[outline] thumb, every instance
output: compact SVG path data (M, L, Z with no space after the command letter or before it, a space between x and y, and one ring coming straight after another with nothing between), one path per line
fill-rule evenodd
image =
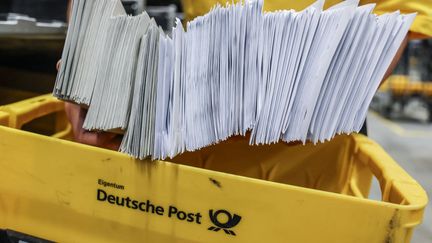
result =
M59 60L56 65L57 72L58 70L59 72L59 70L61 66L61 60Z

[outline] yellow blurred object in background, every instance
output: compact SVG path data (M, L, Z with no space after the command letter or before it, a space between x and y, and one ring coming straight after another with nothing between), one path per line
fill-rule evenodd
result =
M403 96L420 95L426 97L432 97L432 82L425 82L411 81L407 75L392 75L386 80L380 88L379 91L382 92L390 91L395 96Z

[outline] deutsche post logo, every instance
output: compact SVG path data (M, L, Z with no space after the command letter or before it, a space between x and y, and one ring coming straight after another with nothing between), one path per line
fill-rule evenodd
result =
M219 210L215 212L212 211L214 210L209 210L209 215L211 220L214 225L210 227L207 229L213 231L217 232L223 229L223 231L227 234L231 235L236 236L235 232L231 230L230 229L234 227L240 222L241 218L241 216L235 214L233 215L227 211L225 210Z

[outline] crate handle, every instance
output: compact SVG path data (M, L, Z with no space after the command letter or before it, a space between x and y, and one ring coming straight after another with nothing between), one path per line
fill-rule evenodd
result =
M363 135L355 136L358 141L359 146L356 155L360 161L367 165L372 173L377 179L379 181L382 194L382 201L404 205L408 205L422 210L427 204L428 199L426 193L417 181L416 181L395 162L380 146Z
M8 126L9 122L9 114L3 111L0 111L0 126Z
M8 124L10 128L21 129L23 125L36 119L44 116L64 110L64 102L61 101L55 98L50 94L47 94L8 105L0 107L0 111L2 111L9 114L9 120ZM67 124L64 130L57 133L52 136L58 138L63 138L68 136L72 131L70 124Z

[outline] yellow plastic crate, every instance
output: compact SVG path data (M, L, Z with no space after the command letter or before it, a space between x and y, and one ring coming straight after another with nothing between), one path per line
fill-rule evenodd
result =
M389 242L395 243L409 242L415 226L421 223L427 200L426 194L419 184L406 173L379 145L362 135L340 136L330 142L313 146L279 144L265 147L249 146L244 138L236 138L198 152L185 154L174 159L175 163L163 161L138 161L120 153L0 126L0 225L0 229L10 229L53 241L70 242L268 242L376 243ZM367 198L373 175L379 180L382 192L382 201L375 201ZM254 159L244 160L245 154Z
M51 94L48 94L28 99L8 105L0 106L0 125L2 121L2 114L8 117L8 126L13 128L20 129L25 125L38 119L48 116L54 116L55 120L54 127L47 127L47 124L42 124L38 126L43 128L38 130L47 131L54 131L53 137L66 139L67 138L71 138L72 134L72 130L70 124L66 120L64 112L64 103L51 96ZM3 118L3 122L5 122L5 118Z
M0 127L1 125L4 126L8 126L9 122L9 117L8 113L1 111L0 112Z

